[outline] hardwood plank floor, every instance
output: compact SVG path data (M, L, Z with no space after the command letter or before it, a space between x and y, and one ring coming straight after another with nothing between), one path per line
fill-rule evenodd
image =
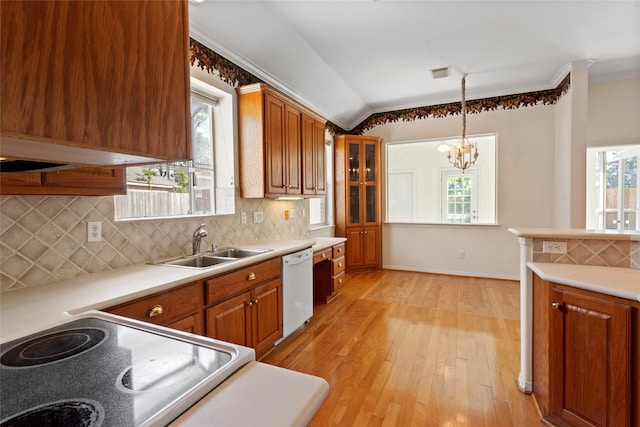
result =
M312 421L310 426L532 426L541 425L531 397L519 392L515 383L519 370L519 288L517 282L386 270L377 272L350 275L340 295L328 305L315 305L313 318L264 358L264 362L323 377L330 383L330 393Z

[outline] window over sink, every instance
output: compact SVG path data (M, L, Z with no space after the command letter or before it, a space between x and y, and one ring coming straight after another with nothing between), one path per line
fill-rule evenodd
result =
M233 102L232 95L192 77L191 82L192 159L188 161L129 167L127 169L127 195L115 196L115 220L151 219L175 217L231 214L235 213L233 118Z

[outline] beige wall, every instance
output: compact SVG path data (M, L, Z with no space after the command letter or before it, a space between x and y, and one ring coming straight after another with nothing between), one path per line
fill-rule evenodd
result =
M610 145L633 144L640 144L640 78L627 79L589 84L588 126L587 131L588 146L593 147Z

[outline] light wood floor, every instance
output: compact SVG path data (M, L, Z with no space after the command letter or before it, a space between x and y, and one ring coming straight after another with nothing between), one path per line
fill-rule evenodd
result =
M310 425L315 426L341 425L348 426L541 426L531 397L518 392L515 381L519 371L519 290L517 282L392 271L348 275L349 280L338 297L328 305L317 305L310 322L284 341L261 361L326 378L332 389Z

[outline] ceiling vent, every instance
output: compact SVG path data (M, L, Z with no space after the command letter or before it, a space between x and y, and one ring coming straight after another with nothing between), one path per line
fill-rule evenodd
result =
M448 77L450 73L450 67L445 67L441 68L433 69L431 71L434 79L438 79Z

